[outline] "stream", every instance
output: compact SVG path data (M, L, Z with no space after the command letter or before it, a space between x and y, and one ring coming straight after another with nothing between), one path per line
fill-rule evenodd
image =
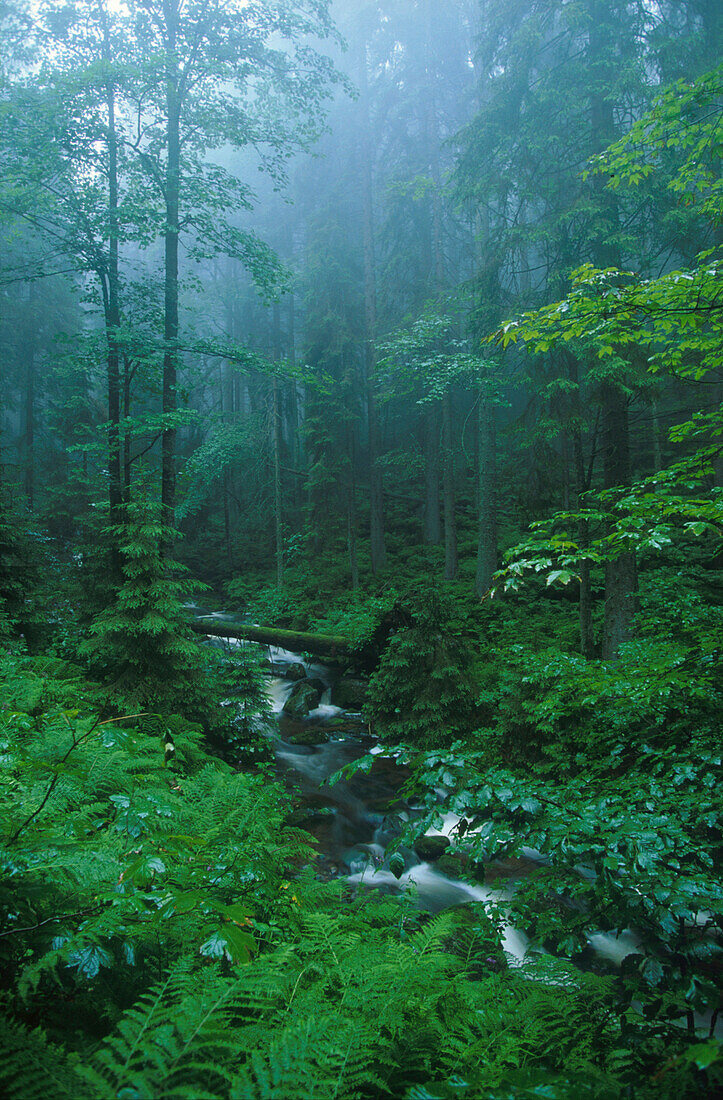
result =
M315 838L318 852L316 868L320 878L342 878L361 889L377 889L386 893L410 892L420 908L433 913L464 903L483 902L504 909L518 882L540 867L539 854L525 850L522 858L498 860L486 868L485 885L472 883L444 872L420 858L414 849L395 845L406 824L416 811L400 794L408 772L384 753L376 738L370 736L360 715L331 704L332 689L340 673L329 665L307 662L298 654L272 647L269 651L270 669L266 688L272 714L274 752L278 777L299 795L300 808L295 817L296 823ZM283 708L295 685L287 675L291 666L303 664L307 677L321 682L325 688L320 704L301 721L288 716ZM598 934L588 939L593 955L617 967L638 945L632 932L618 936ZM503 930L503 947L512 966L521 964L528 950L528 940L522 931L507 923ZM327 779L346 765L371 752L376 758L370 772L360 772L329 787ZM455 814L445 814L443 827L429 831L431 835L451 835L460 821ZM405 863L390 868L388 849L391 844ZM218 613L212 616L226 622L241 622L240 617Z

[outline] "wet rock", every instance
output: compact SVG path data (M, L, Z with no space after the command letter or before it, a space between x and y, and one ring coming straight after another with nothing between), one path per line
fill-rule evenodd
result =
M364 680L349 678L342 678L332 686L331 703L346 710L361 711L366 703L368 695L368 685Z
M327 685L319 678L310 678L305 682L307 683L315 688L319 693L320 699L327 689Z
M308 680L302 680L295 684L284 705L283 710L285 714L297 719L304 718L319 705L322 693L314 683Z
M452 842L448 837L441 835L429 835L420 837L415 842L415 850L421 861L426 862L434 862L440 859Z
M306 670L303 664L296 662L297 663L292 663L287 666L284 675L285 679L293 682L297 682L306 679Z
M299 746L316 746L326 744L330 739L332 731L323 726L315 724L295 724L293 729L287 729L284 734L286 742Z
M438 858L436 869L442 873L450 877L459 877L463 876L469 872L470 862L468 854L462 851L457 850L451 852L447 850Z
M505 879L518 878L525 878L539 870L539 865L525 857L508 857L493 860L484 865L485 880L490 883Z

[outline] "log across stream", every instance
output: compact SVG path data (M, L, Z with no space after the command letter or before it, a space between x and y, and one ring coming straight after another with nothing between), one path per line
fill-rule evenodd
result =
M271 668L266 687L273 715L274 749L279 777L299 792L300 807L296 822L316 839L318 849L317 870L325 878L341 878L360 889L377 889L389 893L411 892L421 908L433 912L461 904L479 902L504 907L519 881L540 867L533 852L527 853L525 858L501 861L490 870L494 873L493 885L472 883L442 872L435 864L421 859L413 848L396 847L404 825L415 812L400 794L407 774L369 733L360 715L345 711L331 703L332 688L340 673L331 665L307 662L299 653L273 644L268 648ZM309 677L323 682L327 689L319 705L302 721L290 718L282 709L295 684L286 675L288 668L303 663ZM638 947L634 935L597 935L589 937L592 951L615 965ZM252 628L230 616L216 616L210 625L219 627L208 631L209 636L251 641ZM503 945L511 962L519 964L528 952L528 942L522 930L506 925ZM369 753L376 755L372 769L328 785L328 778L350 762ZM450 835L460 820L453 814L445 814L441 833ZM390 868L390 845L404 860L404 870ZM200 633L210 621L206 618L195 627Z

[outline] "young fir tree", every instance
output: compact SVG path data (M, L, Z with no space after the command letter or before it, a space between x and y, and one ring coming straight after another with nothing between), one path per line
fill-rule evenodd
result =
M114 532L121 552L123 581L111 606L99 614L91 628L93 637L84 646L86 655L141 702L163 705L185 690L192 689L200 674L202 663L199 645L193 639L181 601L199 587L183 575L179 566L161 553L174 533L164 527L160 506L147 500L139 500L123 506L123 521Z

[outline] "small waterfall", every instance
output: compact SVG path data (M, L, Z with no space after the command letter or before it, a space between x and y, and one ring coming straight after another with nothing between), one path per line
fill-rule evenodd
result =
M303 663L308 677L320 680L327 686L317 707L309 713L306 725L322 727L334 719L334 731L317 745L297 745L278 739L275 753L281 774L296 782L309 815L303 826L316 837L319 848L318 868L323 872L325 863L331 878L343 875L350 884L395 893L406 892L415 895L421 908L435 913L455 905L477 902L503 910L513 894L515 877L534 872L534 867L546 862L544 855L532 849L522 848L524 863L502 873L499 888L474 884L443 874L432 864L420 861L412 849L398 849L405 865L398 878L389 866L388 845L396 844L412 809L399 801L401 782L393 755L368 737L359 736L359 724L331 701L332 673L325 665L304 663L298 654L276 647L268 648L272 672L265 687L272 713L279 719L294 684L283 675L290 666ZM626 956L640 950L640 942L630 929L619 934L591 933L587 940L595 954L618 968ZM511 964L521 965L529 951L529 941L522 932L508 923L503 923L503 947ZM325 784L330 775L368 752L376 758L370 773L359 773L330 787ZM455 838L463 818L447 811L427 834ZM349 718L350 730L347 734L336 726L343 717ZM214 612L213 619L233 621L237 616ZM578 872L589 878L590 869L581 864ZM440 800L449 794L440 789Z

